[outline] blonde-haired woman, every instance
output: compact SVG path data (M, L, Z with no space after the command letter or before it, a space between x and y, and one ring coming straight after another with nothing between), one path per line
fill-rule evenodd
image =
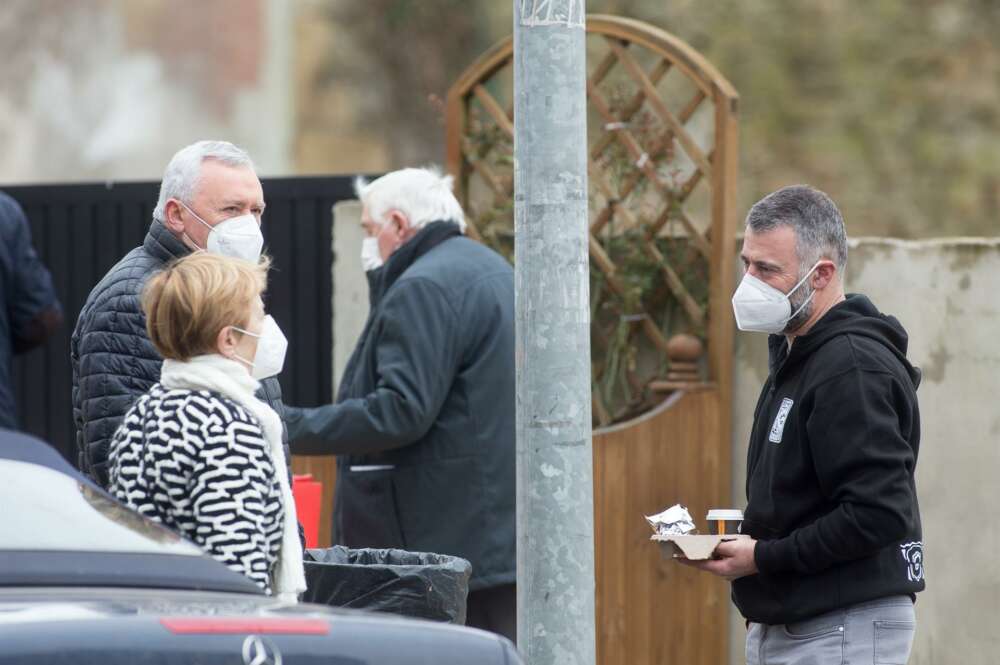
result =
M265 314L261 296L266 287L267 259L257 263L200 252L182 258L151 278L145 288L142 301L150 340L164 359L160 380L131 407L109 446L110 492L126 505L162 523L201 546L211 556L253 580L266 591L292 601L305 589L301 548L282 444L282 424L276 412L254 396L260 379L280 372L287 343L275 321Z

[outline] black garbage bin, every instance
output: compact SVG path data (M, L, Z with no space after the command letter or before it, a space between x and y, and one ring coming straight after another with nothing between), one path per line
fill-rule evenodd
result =
M306 549L304 560L307 587L303 601L334 606L387 612L406 616L461 624L465 624L468 583L471 573L471 563L459 557L394 549L353 549L341 546L322 549Z

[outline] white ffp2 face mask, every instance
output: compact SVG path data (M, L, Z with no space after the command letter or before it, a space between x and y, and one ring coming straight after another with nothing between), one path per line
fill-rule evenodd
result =
M752 331L776 334L783 332L790 320L806 306L815 294L815 290L793 313L790 296L803 285L819 264L818 262L810 270L787 294L755 277L749 273L745 274L732 299L733 308L738 328L743 331Z
M377 269L382 266L384 262L379 252L378 241L377 237L366 237L362 240L361 251L361 259L362 267L366 272Z
M261 333L256 334L235 326L233 328L248 335L258 338L257 347L252 362L234 354L235 358L251 368L251 376L258 380L277 375L282 371L288 345L287 339L271 315L264 317Z
M185 204L180 203L201 223L209 229L206 250L215 254L243 259L255 263L259 261L263 246L263 237L256 215L248 214L224 220L214 226L210 225Z

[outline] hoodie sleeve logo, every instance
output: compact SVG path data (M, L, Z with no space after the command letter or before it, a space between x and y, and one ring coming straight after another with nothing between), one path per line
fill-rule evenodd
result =
M907 575L910 582L920 582L924 578L923 557L923 545L921 541L917 541L900 545L902 556L907 565Z
M785 397L782 401L770 431L769 437L769 441L773 443L780 443L782 439L784 427L789 413L794 403L792 399Z

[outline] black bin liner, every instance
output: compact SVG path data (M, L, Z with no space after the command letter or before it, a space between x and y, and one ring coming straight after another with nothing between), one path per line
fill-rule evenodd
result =
M471 573L471 563L459 557L394 549L353 549L341 546L322 549L306 549L304 559L307 588L303 601L333 606L387 612L406 616L459 624L465 624L468 583Z

